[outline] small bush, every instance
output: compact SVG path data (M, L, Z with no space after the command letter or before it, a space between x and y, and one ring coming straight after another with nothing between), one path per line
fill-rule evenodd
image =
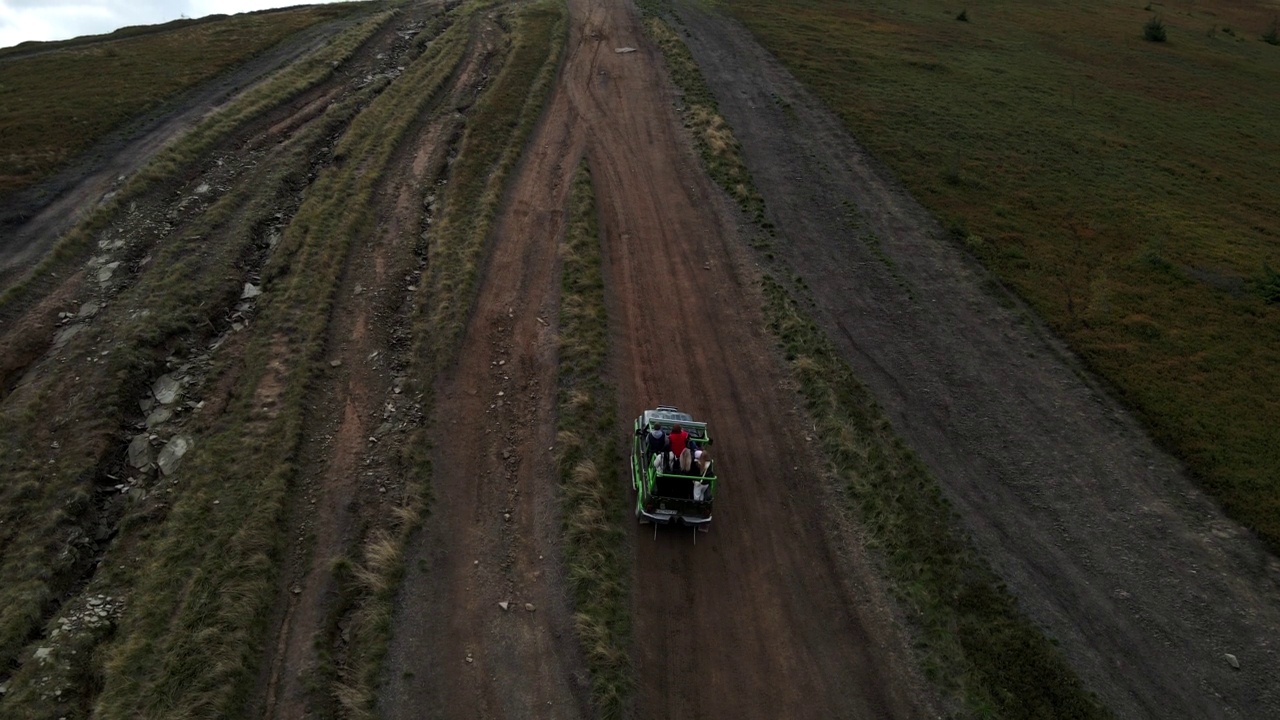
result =
M956 17L956 20L964 22L968 22L969 20L967 13L967 9L963 9Z
M1144 25L1144 38L1149 41L1156 42L1165 42L1167 38L1166 30L1161 18L1158 15L1148 20Z
M1268 265L1264 263L1262 277L1255 284L1256 290L1262 297L1267 302L1271 304L1280 304L1280 273L1278 273Z
M1262 40L1267 43L1273 45L1280 46L1280 19L1273 18L1270 28L1261 37Z

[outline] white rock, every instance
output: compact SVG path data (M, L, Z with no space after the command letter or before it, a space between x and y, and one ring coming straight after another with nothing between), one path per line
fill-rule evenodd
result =
M259 287L247 282L246 281L242 292L241 299L249 299L257 297L261 295L262 291Z
M172 417L173 413L170 409L162 407L150 413L146 419L146 424L149 430L157 426L166 422Z
M161 451L157 459L157 463L165 477L176 471L182 458L194 445L194 440L190 436L179 435L172 437Z
M502 601L497 604L499 605L501 609L505 611L509 609L510 602L506 601Z
M526 603L524 607L525 607L526 611L530 612L534 612L536 608L535 608L534 604L530 603Z
M171 404L177 397L181 388L181 382L168 373L158 378L153 385L152 390L154 396L158 402L164 405Z
M34 654L34 659L42 661L46 660L52 652L52 648L47 647L43 647L37 649Z
M615 53L620 54L625 54L635 52L637 48L631 47L620 47L615 49Z
M131 441L128 450L128 461L132 467L140 469L144 468L151 464L152 460L151 448L148 435L144 434L135 435Z
M121 263L118 260L105 265L98 269L96 277L99 283L103 283L104 284L110 281L114 273Z
M1233 654L1228 653L1224 654L1224 658L1233 669L1240 670L1240 664L1237 657Z

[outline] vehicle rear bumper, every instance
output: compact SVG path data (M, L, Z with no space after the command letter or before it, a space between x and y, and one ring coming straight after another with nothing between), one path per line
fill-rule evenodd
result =
M692 516L682 515L678 513L672 514L651 513L645 510L641 510L642 517L658 524L665 524L672 525L676 524L694 526L704 525L710 522L712 518L709 516Z

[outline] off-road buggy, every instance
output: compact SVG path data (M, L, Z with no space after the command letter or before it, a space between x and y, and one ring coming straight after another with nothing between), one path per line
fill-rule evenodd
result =
M651 447L652 430L663 430L669 435L678 424L688 435L688 444L691 455L704 450L712 441L705 422L696 421L689 415L672 406L659 405L656 409L646 410L635 420L631 458L632 483L636 493L635 515L641 523L691 526L706 532L712 517L712 505L718 489L718 479L709 453L686 468L679 465L679 458L668 452L668 447Z

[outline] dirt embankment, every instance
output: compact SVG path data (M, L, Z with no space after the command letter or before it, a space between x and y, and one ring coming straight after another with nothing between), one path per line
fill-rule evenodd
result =
M747 162L779 231L779 259L811 287L817 318L947 492L977 543L1033 619L1055 638L1085 683L1120 717L1272 717L1280 715L1280 659L1272 637L1280 623L1280 563L1206 499L1175 461L1156 448L1134 419L1090 379L1066 350L1011 300L991 291L987 273L947 240L935 221L739 25L682 2L690 47L743 146Z

